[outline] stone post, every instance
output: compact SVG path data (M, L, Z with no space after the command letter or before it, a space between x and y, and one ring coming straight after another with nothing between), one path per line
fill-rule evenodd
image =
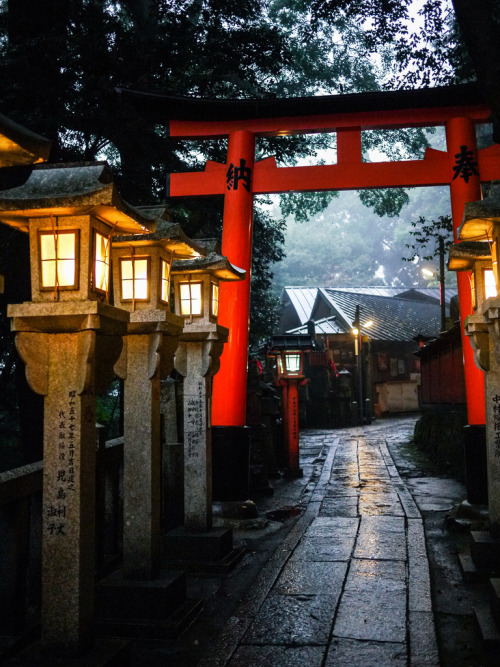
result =
M124 478L123 482L124 524L123 547L123 573L126 578L149 579L154 577L159 567L160 550L161 482L160 380L172 370L174 354L182 328L182 319L164 310L150 311L136 311L130 314L130 322L121 358L115 368L118 375L124 379Z
M28 303L9 307L9 314L13 319L17 348L25 364L28 382L35 392L44 396L44 449L42 543L42 647L44 652L67 656L79 655L92 644L94 615L95 543L95 470L96 442L95 419L95 394L104 388L112 376L112 368L121 350L122 340L119 334L125 330L128 314L104 304L95 302L40 304Z
M466 333L471 342L476 363L485 373L486 413L486 430L489 518L492 531L496 535L500 534L500 298L490 298L484 302L481 309L482 315L469 316L466 321Z
M227 329L215 325L216 330L205 340L181 340L175 356L175 368L184 378L184 527L186 531L208 532L212 525L212 443L210 417L210 406L212 383L212 378L219 368L219 359L228 335Z

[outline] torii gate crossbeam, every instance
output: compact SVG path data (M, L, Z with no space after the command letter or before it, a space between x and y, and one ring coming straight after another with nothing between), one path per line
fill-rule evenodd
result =
M170 137L190 139L229 137L228 156L225 165L207 161L205 171L170 175L167 195L171 197L225 195L222 250L232 263L248 271L245 282L223 285L219 322L230 328L230 336L221 360L221 369L214 379L213 424L224 426L241 426L245 424L247 348L248 342L253 195L279 192L449 185L455 234L462 221L465 202L481 199L480 182L500 179L500 145L477 151L474 124L488 122L490 110L476 85L442 88L306 98L255 100L209 100L163 96L120 90L149 118L168 125ZM390 129L428 126L446 126L447 151L427 150L424 159L398 162L367 163L362 161L361 132L370 129ZM327 132L337 133L337 165L279 168L273 158L255 162L255 139L260 136L285 136L289 134ZM471 345L462 337L464 357L468 416L469 424L484 424L484 381L482 372L475 367ZM461 321L471 312L471 298L467 273L461 272L457 275Z

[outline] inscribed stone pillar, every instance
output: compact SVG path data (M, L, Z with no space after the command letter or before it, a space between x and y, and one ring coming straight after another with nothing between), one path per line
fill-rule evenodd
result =
M161 450L160 435L160 393L158 368L149 378L150 349L155 343L155 334L127 336L127 371L125 383L124 437L125 435L123 492L124 510L123 560L123 574L128 577L151 577L158 564L159 550Z
M76 656L91 646L93 637L95 561L95 457L96 453L95 400L96 391L101 391L111 376L111 370L121 350L121 338L118 334L125 326L128 315L95 301L69 306L70 316L63 315L67 307L63 304L25 304L10 306L8 315L13 316L13 329L17 331L16 346L25 365L28 382L35 392L44 396L44 443L42 541L42 604L41 633L43 651L61 656ZM66 327L73 330L63 333L47 333L40 329L52 331ZM108 329L110 335L99 335L100 327Z
M483 303L481 315L472 315L467 318L465 324L465 331L470 341L476 365L484 371L485 381L487 469L488 483L488 499L489 519L493 532L500 533L500 299L491 298Z
M160 546L161 492L161 470L160 380L171 371L179 334L182 330L182 321L176 316L165 311L135 311L130 314L130 322L121 357L115 368L116 373L124 379L124 467L123 490L124 518L123 549L123 575L131 579L152 579L159 568Z
M207 532L212 527L212 440L210 418L210 405L212 381L212 375L218 371L219 359L224 343L227 338L227 330L219 326L221 340L202 340L180 341L175 358L175 368L184 378L184 526L187 531Z
M483 318L488 327L488 336L479 342L479 334L476 334L476 360L483 347L482 358L483 366L487 366L485 375L486 411L486 431L489 519L493 532L500 533L500 299L491 298L484 302L482 309ZM488 345L488 353L483 349Z

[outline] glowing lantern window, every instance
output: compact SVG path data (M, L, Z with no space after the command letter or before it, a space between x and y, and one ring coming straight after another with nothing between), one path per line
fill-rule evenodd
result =
M211 312L212 316L217 317L219 308L219 286L212 282L211 285Z
M170 286L171 284L170 279L171 263L167 262L162 257L161 262L161 272L160 276L161 286L161 291L160 300L164 303L169 303L170 297Z
M498 272L498 258L497 251L498 245L496 241L493 241L490 246L492 262L492 267L495 281L498 286L500 278Z
M484 281L485 299L492 297L497 297L497 291L494 273L493 270L485 269L484 272Z
M78 289L77 268L78 238L78 230L55 230L39 232L41 271L41 289Z
M471 299L472 306L475 311L477 308L477 302L476 283L475 276L474 272L472 272L470 277ZM486 280L486 275L485 278Z
M180 283L180 295L181 315L185 316L196 315L202 315L202 283L193 283Z
M94 280L94 288L99 291L107 292L109 280L109 267L110 245L110 240L106 237L98 232L95 232Z
M285 353L285 368L287 373L299 373L301 366L301 357L300 353Z
M147 301L149 298L149 257L131 257L129 258L121 258L120 263L120 267L122 298L123 301L137 300Z

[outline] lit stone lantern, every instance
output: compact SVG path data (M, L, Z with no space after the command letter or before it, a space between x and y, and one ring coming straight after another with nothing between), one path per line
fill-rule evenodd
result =
M492 266L490 244L485 241L464 241L450 246L449 253L448 269L452 271L470 271L471 302L473 311L467 318L464 327L474 350L476 365L482 370L486 370L489 366L489 345L488 324L482 314L483 303L488 299L496 297L496 283Z
M33 164L45 162L49 157L51 146L51 141L31 131L8 118L0 113L0 167L8 167Z
M300 477L304 474L299 465L299 405L298 386L306 384L308 380L304 378L303 367L303 352L310 350L314 347L312 336L306 335L275 335L270 339L270 355L276 355L277 361L278 383L282 388L282 402L284 435L288 457L287 474L291 477Z
M44 462L42 540L42 642L44 650L59 655L78 654L92 642L94 617L95 522L95 395L104 389L113 375L113 367L121 352L123 334L127 332L128 312L108 305L111 238L115 233L149 232L155 221L129 206L120 198L113 184L109 168L101 163L45 166L35 168L24 185L0 192L0 220L30 234L32 301L8 307L16 337L16 346L25 364L28 382L34 391L44 396Z
M497 295L500 284L498 269L500 241L500 202L498 198L491 197L482 201L465 203L464 220L457 237L464 242L458 246L471 245L471 255L468 266L462 268L472 270L471 286L473 303L476 307L475 313L466 318L465 329L475 353L476 364L485 372L486 404L486 439L489 519L492 530L496 533L500 532L500 424L498 408L500 401L500 365L497 350L500 343L500 299ZM460 261L464 264L464 259L454 258L450 255L450 269ZM478 244L470 241L483 241L484 249L481 254L477 249ZM490 271L493 271L494 281L492 280ZM452 251L457 254L457 248Z
M188 240L179 225L161 220L161 231L143 235L114 237L112 246L114 299L116 305L128 311L130 316L122 354L115 370L124 381L124 519L123 574L129 578L151 578L159 569L160 547L160 511L161 463L160 420L160 381L173 370L175 352L184 323L183 318L171 312L171 271L173 259L193 259L205 252L204 245Z
M226 529L223 536L219 536L217 531L211 531L212 521L212 471L210 405L212 378L219 369L219 359L228 336L228 330L217 323L219 286L221 281L244 280L245 272L232 265L228 260L211 249L205 258L173 262L172 272L174 288L175 311L183 320L183 331L175 356L175 369L183 376L184 414L184 528L171 531L166 536L165 546L167 558L181 560L220 559L219 546L223 551L226 545L232 546L232 535ZM206 544L219 545L200 553L200 543L196 541L196 534L207 538Z

